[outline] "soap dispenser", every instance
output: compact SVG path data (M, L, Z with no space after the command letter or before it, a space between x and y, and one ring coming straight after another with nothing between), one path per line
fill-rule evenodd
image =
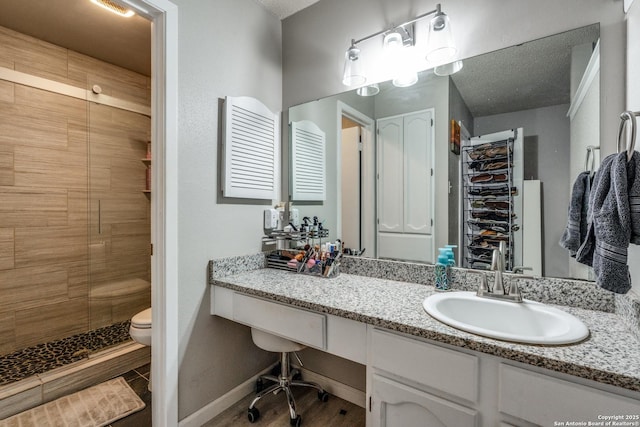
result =
M447 249L446 253L448 257L448 264L451 268L456 266L455 255L453 249L458 247L456 246L458 245L445 245L445 249Z
M440 253L438 257L437 262L435 265L435 287L437 291L446 291L450 290L449 285L448 275L449 271L449 258L447 254L447 248L440 248L439 251Z

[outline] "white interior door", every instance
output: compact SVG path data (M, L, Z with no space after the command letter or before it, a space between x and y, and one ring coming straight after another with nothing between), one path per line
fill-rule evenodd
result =
M404 221L403 232L408 233L432 234L432 163L433 143L431 135L431 125L432 115L431 111L425 111L404 116Z
M426 262L434 262L434 241L432 233L433 203L432 173L433 165L433 146L434 134L433 121L434 111L431 109L382 119L378 119L378 142L377 147L378 169L378 210L377 256L381 258Z
M402 232L404 219L403 208L404 190L403 192L404 178L403 117L395 117L378 120L378 189L378 230L385 232Z

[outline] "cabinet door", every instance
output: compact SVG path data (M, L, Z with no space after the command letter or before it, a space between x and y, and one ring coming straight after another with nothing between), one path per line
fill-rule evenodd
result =
M371 399L371 427L476 427L478 419L478 412L464 407L386 378L373 374L372 378Z
M378 174L379 178L378 185L378 207L379 221L378 230L388 232L403 232L403 165L404 161L403 136L403 118L398 116L393 118L378 120Z
M404 121L404 233L431 234L432 204L432 186L431 182L432 160L432 136L431 127L432 113L428 111L406 115Z

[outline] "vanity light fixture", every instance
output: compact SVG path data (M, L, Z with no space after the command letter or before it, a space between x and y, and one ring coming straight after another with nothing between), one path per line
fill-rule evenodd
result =
M426 59L431 65L438 65L452 62L457 50L455 46L448 16L441 11L441 5L437 4L435 9L399 25L380 31L359 39L352 39L350 47L346 50L343 77L343 84L347 86L360 86L365 84L367 80L362 62L361 51L357 46L361 43L380 35L384 36L384 47L386 51L390 50L395 52L399 61L391 63L395 68L393 81L395 86L409 86L417 81L417 68L410 62L415 43L414 30L414 23L424 18L432 16L429 26L429 31L427 40ZM460 70L453 67L451 73Z
M131 17L136 13L132 10L124 7L118 3L114 1L110 0L89 0L93 3L113 13L123 17Z
M386 33L383 40L383 48L385 52L385 61L392 69L393 85L397 87L410 87L418 81L416 66L413 59L413 24L408 24L406 27L402 26L396 28Z
M446 76L454 74L461 70L463 67L463 63L460 59L456 61L434 67L434 74L438 76Z
M360 49L356 47L353 41L351 47L345 52L345 60L343 76L343 84L347 86L360 86L366 82L366 77L364 73L364 68L362 65L362 60L360 57Z
M362 96L373 96L379 93L380 91L379 85L376 83L373 84L359 87L356 90L357 95Z

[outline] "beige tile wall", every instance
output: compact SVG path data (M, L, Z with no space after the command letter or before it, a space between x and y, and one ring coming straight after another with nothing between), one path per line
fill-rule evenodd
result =
M17 349L83 332L127 319L141 309L150 306L150 199L144 194L146 166L139 160L145 156L150 132L150 117L0 80L0 355ZM145 105L150 105L150 78L66 49L0 27L0 66L83 88L99 84L105 94ZM100 206L100 229L98 222L98 206Z

